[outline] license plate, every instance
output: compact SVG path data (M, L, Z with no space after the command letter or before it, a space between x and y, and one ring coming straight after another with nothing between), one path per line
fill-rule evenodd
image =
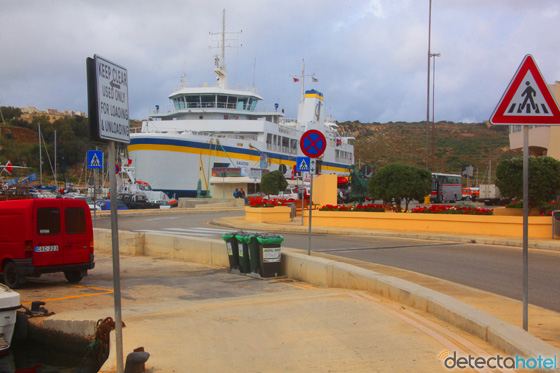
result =
M54 245L52 246L39 246L35 247L35 251L36 253L45 252L54 252L59 250L58 245Z

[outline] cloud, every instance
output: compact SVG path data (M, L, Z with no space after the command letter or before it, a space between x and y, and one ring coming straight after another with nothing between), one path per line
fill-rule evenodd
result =
M345 2L332 0L286 1L281 2L238 0L233 7L229 1L168 0L159 2L140 0L107 1L65 0L53 1L3 0L0 22L8 32L0 33L1 56L0 61L0 105L27 106L87 111L85 67L85 58L98 54L127 68L130 79L129 93L132 118L144 119L149 108L156 104L164 107L169 104L167 96L180 85L179 78L185 74L190 85L214 82L213 65L218 49L211 49L211 32L221 32L222 10L226 8L226 31L240 32L237 43L243 47L227 49L226 56L231 84L246 86L256 85L269 109L277 101L289 117L295 117L302 88L290 78L301 73L304 58L307 74L315 73L319 83L306 82L306 87L320 90L324 94L327 108L337 120L384 121L419 121L426 117L427 92L428 0L360 0ZM560 71L554 47L560 40L560 26L556 20L560 11L560 3L553 0L530 2L522 0L464 0L444 1L432 0L431 51L441 53L436 62L436 119L458 121L468 117L478 121L487 120L525 54L533 54L547 82L560 81Z

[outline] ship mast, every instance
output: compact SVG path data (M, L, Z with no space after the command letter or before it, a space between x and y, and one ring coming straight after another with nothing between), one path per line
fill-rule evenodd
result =
M306 76L310 76L312 78L312 82L318 82L318 80L315 76L315 73L308 75L305 74L305 61L306 60L302 59L302 71L301 75L291 76L294 78L294 82L300 81L301 83L301 101L299 102L303 102L305 98L305 78Z
M237 40L237 36L226 39L226 34L237 34L242 32L242 31L226 33L225 20L225 9L223 10L222 25L222 31L217 33L210 33L211 36L220 36L212 41L217 43L217 46L209 46L209 48L221 48L221 58L215 55L215 67L214 71L218 76L217 81L217 85L219 88L226 89L227 87L228 77L227 70L225 62L225 48L228 47L232 48L235 47L241 47L241 45L239 46L226 45L226 41Z

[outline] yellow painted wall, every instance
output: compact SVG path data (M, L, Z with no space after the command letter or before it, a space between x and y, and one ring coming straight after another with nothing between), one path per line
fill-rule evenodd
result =
M523 233L523 217L517 216L467 215L425 214L399 213L353 212L314 211L313 216L312 226L395 231L406 232L444 233L455 234L501 236L521 238ZM539 216L535 217L530 216L529 221L529 238L537 238L548 239L552 238L552 217ZM308 218L308 211L304 211L304 216Z
M246 214L245 219L252 222L265 223L291 222L290 213L291 211L291 207L279 206L277 207L268 207L264 208L254 207L245 207L245 212Z
M336 205L337 203L337 175L333 174L327 175L321 175L313 180L313 203L320 206L327 205L327 204Z

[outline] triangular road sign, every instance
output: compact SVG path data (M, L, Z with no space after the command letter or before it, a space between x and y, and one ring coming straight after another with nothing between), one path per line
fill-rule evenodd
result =
M491 117L489 122L495 125L560 125L560 110L557 104L531 55L526 55Z

